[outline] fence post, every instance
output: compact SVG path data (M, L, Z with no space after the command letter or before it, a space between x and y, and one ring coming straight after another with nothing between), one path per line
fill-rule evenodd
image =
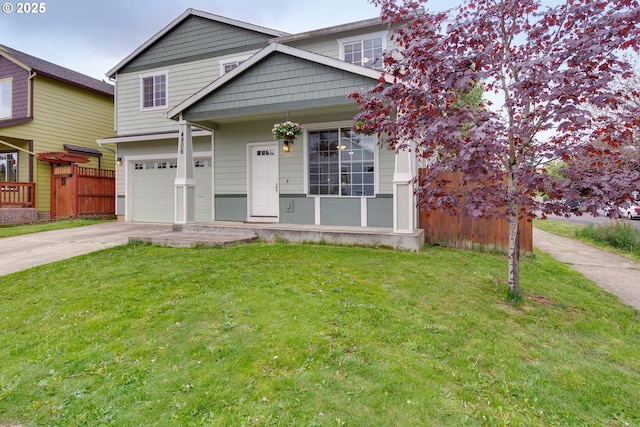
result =
M78 218L78 209L79 187L79 173L77 164L72 164L71 167L72 192L71 199L71 208L72 218Z

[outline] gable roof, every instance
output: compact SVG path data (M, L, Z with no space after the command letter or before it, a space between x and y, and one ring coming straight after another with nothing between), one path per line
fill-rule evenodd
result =
M389 24L383 21L381 17L378 17L369 19L333 26L295 34L290 34L274 38L269 41L279 43L289 43L301 40L324 36L333 35L344 32L376 26L381 26L383 25L388 27Z
M213 21L230 25L268 35L275 37L279 37L288 35L288 33L256 25L232 19L202 11L189 8L134 51L105 74L111 79L119 71L139 55L184 21L191 16L195 16Z
M393 77L388 74L375 70L297 48L277 43L272 43L243 62L236 68L220 77L213 82L168 111L165 115L166 118L173 119L177 118L181 113L221 87L243 73L268 56L275 52L279 52L288 55L303 59L376 80L384 79L388 83L393 83Z
M0 56L4 57L10 61L29 71L55 79L81 88L90 90L97 93L113 97L114 93L114 89L113 85L107 83L75 71L52 63L6 46L0 44Z

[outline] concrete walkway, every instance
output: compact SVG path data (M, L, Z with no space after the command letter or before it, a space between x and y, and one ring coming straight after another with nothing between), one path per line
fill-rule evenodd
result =
M36 233L11 237L2 238L0 248L0 276L20 271L33 267L128 243L130 234L144 235L170 231L173 226L164 224L148 224L117 222L107 222L98 224Z
M547 253L555 259L567 265L594 282L604 289L617 296L625 303L640 310L640 263L577 241L546 232L533 227L533 238L534 246L542 251Z

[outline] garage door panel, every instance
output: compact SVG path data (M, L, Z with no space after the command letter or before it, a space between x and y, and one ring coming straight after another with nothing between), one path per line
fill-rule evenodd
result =
M133 163L132 180L132 220L138 222L155 222L174 223L175 196L174 185L176 174L176 160L167 159L165 160L157 160L141 161ZM212 217L212 210L211 206L212 196L211 182L212 170L210 159L197 159L194 165L194 178L196 182L195 199L195 209L196 221L209 221Z
M196 222L212 221L212 163L210 159L197 159L194 163L194 178L196 182L195 195L195 218Z
M134 163L132 176L133 184L132 186L133 190L132 200L133 204L132 213L133 221L144 222L163 222L170 223L174 221L174 196L173 185L175 180L176 170L169 160L151 161L142 161Z

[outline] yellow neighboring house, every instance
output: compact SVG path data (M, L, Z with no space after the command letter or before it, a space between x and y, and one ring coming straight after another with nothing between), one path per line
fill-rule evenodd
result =
M115 168L114 153L98 147L95 140L114 132L114 91L112 85L5 46L0 45L0 222L25 222L50 219L52 207L56 202L51 183L53 178L52 167L58 164L71 164L81 162L83 167L111 170Z

